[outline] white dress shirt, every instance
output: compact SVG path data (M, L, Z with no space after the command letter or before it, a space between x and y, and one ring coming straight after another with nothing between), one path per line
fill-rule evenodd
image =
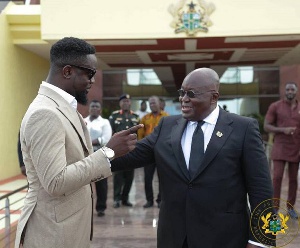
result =
M145 115L149 113L150 112L145 111L137 110L135 113L139 115L139 119L141 120Z
M74 96L71 95L65 91L59 88L58 87L48 83L44 81L42 81L42 85L51 89L63 97L76 111L77 109L77 101Z
M92 121L90 120L90 116L89 116L84 119L86 121L87 127L88 130L90 134L91 140L98 139L98 141L100 145L96 146L93 146L94 150L95 151L99 149L101 147L107 144L110 139L112 135L112 130L109 120L105 119L100 116Z
M198 122L195 122L189 121L187 125L186 129L185 129L181 139L181 144L185 159L188 170L189 168L189 163L191 147L192 139L193 134L197 126ZM204 119L204 123L201 127L204 134L204 153L210 140L216 124L219 114L219 107L216 107L211 114Z

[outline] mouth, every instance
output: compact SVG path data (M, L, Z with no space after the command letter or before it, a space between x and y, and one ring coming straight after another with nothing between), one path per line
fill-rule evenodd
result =
M181 110L183 113L190 112L188 111L192 110L192 107L188 106L183 106L182 104L181 109Z

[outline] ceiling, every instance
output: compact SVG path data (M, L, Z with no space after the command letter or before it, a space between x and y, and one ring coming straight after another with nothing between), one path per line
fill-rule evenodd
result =
M203 67L209 67L217 71L220 77L228 67L235 66L276 66L283 65L300 64L300 35L284 35L282 36L262 36L240 37L221 37L199 38L158 39L148 40L112 40L90 41L96 47L97 55L100 65L103 70L118 70L132 68L153 68L162 82L167 91L172 91L179 88L184 78L188 73L196 68Z
M171 93L177 90L180 86L184 78L188 73L196 68L203 67L209 67L217 71L220 77L228 67L239 66L258 66L263 67L285 65L300 64L300 35L282 35L278 36L219 37L162 39L120 40L86 40L96 47L97 55L100 68L105 71L144 68L153 68L160 79L166 91ZM48 59L49 55L50 44L45 45L23 44L21 46ZM51 41L52 44L56 41Z
M264 67L300 64L300 35L298 31L297 34L267 35L237 36L217 37L208 37L206 34L198 33L193 36L182 37L183 35L173 38L145 39L102 39L86 40L96 47L97 55L99 63L99 68L105 71L117 71L129 69L134 69L151 68L156 72L166 91L171 93L176 91L180 86L185 76L190 72L196 68L203 67L209 67L217 71L220 77L221 77L228 67L245 66L249 66ZM41 34L40 13L38 10L30 12L26 14L20 14L18 9L7 14L7 19L11 29L11 34L15 44L49 60L49 52L51 45L57 40L43 40ZM25 8L28 11L32 9Z

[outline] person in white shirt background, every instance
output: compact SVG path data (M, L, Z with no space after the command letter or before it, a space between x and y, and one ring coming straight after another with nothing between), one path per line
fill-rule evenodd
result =
M136 114L140 115L139 116L140 121L145 115L149 113L150 112L146 111L147 107L147 104L145 100L143 100L140 104L140 109L136 111Z
M102 109L101 103L97 100L92 100L89 106L89 115L85 119L89 133L91 138L94 151L98 150L103 146L105 146L110 139L112 135L112 130L108 119L104 119L101 115ZM101 217L105 215L105 210L107 206L106 204L107 198L107 193L108 189L107 178L96 182L95 183L97 197L96 206L97 216Z

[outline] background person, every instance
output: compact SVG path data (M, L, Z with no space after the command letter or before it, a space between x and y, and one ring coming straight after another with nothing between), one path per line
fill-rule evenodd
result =
M87 128L90 134L94 152L98 150L102 147L105 146L110 139L112 135L112 130L110 124L108 120L101 117L102 108L101 107L101 103L97 100L92 100L89 106L89 116L85 118L87 124ZM105 210L107 207L106 203L107 199L108 186L107 182L107 178L96 182L95 183L97 197L96 206L97 215L100 217L105 215Z
M136 110L136 114L140 115L139 116L140 121L145 115L149 113L150 112L146 111L147 107L147 104L145 100L143 100L140 105L140 108L137 112Z
M269 168L257 122L255 119L244 117L229 113L218 107L219 89L219 78L216 72L208 68L201 68L193 71L186 76L179 91L182 115L163 117L154 131L143 139L138 141L135 149L128 154L112 161L112 171L126 167L136 167L156 163L160 179L161 195L162 200L159 214L157 248L197 248L201 247L217 248L224 247L233 248L256 247L260 245L252 235L249 225L249 211L265 200L272 198L273 194ZM250 210L248 206L247 194L249 196ZM193 140L193 131L198 138ZM199 144L202 148L195 149ZM191 152L194 148L197 152ZM275 245L271 239L271 245Z
M265 131L274 133L274 141L271 153L271 158L273 162L273 176L274 198L280 199L282 180L286 163L288 164L288 172L289 182L288 197L287 202L292 205L287 205L288 212L292 218L297 219L298 215L293 208L290 207L295 205L298 182L298 173L300 157L299 153L300 151L300 132L299 128L300 124L300 106L296 98L298 87L294 82L288 82L285 87L285 98L275 102L270 105L265 117L264 126ZM279 201L277 201L277 207L279 207Z
M78 248L89 247L92 236L92 193L90 183L107 177L111 175L111 170L108 158L113 159L113 152L108 148L94 152L88 131L84 120L77 110L77 103L86 104L88 92L94 82L97 64L94 47L83 40L71 37L58 40L50 49L50 70L45 82L41 84L38 94L29 107L22 121L20 131L20 140L29 186L24 205L18 223L15 241L15 248L48 248L59 247ZM123 155L135 147L136 135L131 133L136 131L141 126L136 126L127 131L118 133L108 142L107 146L113 149L116 157Z
M131 110L131 102L130 95L124 94L119 97L120 110L117 110L112 113L109 118L110 124L112 128L113 134L123 130L127 130L132 127L139 123L139 116L132 111ZM134 177L134 169L129 170L114 172L113 177L114 197L114 201L113 208L119 208L121 201L123 206L132 207L132 203L129 200L129 194L132 184Z
M18 154L18 159L21 172L25 177L26 175L26 170L25 165L23 160L22 149L21 151L20 135L20 131L18 134L17 152Z
M142 118L140 123L144 125L143 128L139 129L138 134L138 139L141 139L145 137L151 133L158 124L160 120L163 116L167 116L169 115L165 112L161 110L161 102L158 96L151 96L148 101L150 106L151 112L146 115ZM144 181L146 198L147 202L146 203L143 207L148 208L153 206L154 199L153 192L153 186L152 184L155 171L156 167L155 163L144 167ZM159 208L160 206L161 199L160 195L160 192L158 192L158 195L156 201L158 205Z
M160 102L160 109L164 111L165 107L166 103L165 105L165 100L163 98L159 98Z
M224 110L228 112L229 112L227 108L227 105L225 104L224 103L223 108Z

